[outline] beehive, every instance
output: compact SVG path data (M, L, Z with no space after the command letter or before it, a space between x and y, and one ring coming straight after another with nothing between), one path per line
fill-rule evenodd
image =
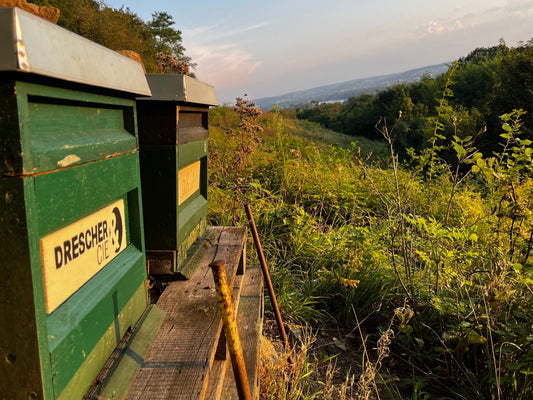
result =
M193 243L205 230L207 213L208 171L208 108L218 104L214 88L188 76L178 75L148 74L147 79L152 93L151 97L139 98L137 103L140 144L142 183L147 254L150 273L157 275L180 275L189 278L193 271L183 267L189 249Z
M142 224L135 96L151 94L140 64L17 8L0 8L0 232L0 303L2 322L0 326L0 398L10 399L23 398L70 399L82 397L126 331L136 323L147 306L146 269Z

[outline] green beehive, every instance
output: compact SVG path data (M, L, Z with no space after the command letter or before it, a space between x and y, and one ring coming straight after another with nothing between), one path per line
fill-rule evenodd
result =
M82 398L125 332L137 322L147 305L146 282L146 264L144 251L136 119L135 96L151 95L141 65L17 8L0 8L0 272L2 276L0 292L0 399L73 399Z
M189 278L193 271L189 267L191 263L184 263L189 249L193 243L205 230L207 211L207 197L208 115L209 107L218 104L214 88L188 76L177 75L148 74L147 78L153 97L139 98L137 103L140 145L141 168L147 255L150 274L158 275L179 275Z

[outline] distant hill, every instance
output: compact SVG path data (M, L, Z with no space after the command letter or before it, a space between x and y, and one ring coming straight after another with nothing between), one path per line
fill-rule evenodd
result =
M426 73L434 77L446 71L449 63L441 63L443 64L432 65L406 71L401 73L358 79L340 83L327 85L301 91L293 92L273 97L268 97L253 99L259 107L265 110L269 109L276 103L282 108L307 104L313 100L321 102L342 102L353 96L358 96L364 93L373 93L398 83L407 83L416 81Z

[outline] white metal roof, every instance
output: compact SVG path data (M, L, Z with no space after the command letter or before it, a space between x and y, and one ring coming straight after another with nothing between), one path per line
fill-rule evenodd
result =
M31 73L64 80L132 93L138 95L150 95L151 93L141 64L127 57L73 33L52 23L19 8L0 8L0 71L14 71Z

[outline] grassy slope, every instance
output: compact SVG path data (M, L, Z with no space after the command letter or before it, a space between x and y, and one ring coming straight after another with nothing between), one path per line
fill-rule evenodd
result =
M491 398L501 389L523 399L531 394L532 384L528 371L533 371L531 340L531 265L528 258L533 224L531 220L531 181L523 177L517 181L508 170L486 170L488 174L454 187L453 176L445 165L431 178L407 169L387 167L385 161L374 163L387 152L384 144L358 140L331 132L285 115L266 113L258 122L263 128L256 141L239 142L240 135L229 137L224 133L228 127L238 131L238 115L225 107L211 112L210 149L210 217L213 224L230 224L236 187L243 189L236 209L241 225L246 223L241 203L248 202L252 204L272 273L282 312L291 321L318 326L333 322L345 328L361 327L360 334L368 338L367 347L380 347L383 355L391 348L392 354L379 365L390 369L397 383L389 385L392 394L407 393L411 396L447 396L451 398ZM250 154L237 184L235 154ZM390 343L377 340L392 326L395 337ZM521 211L519 221L514 214L518 207ZM367 163L365 155L371 151L373 155ZM321 398L336 398L324 392Z

